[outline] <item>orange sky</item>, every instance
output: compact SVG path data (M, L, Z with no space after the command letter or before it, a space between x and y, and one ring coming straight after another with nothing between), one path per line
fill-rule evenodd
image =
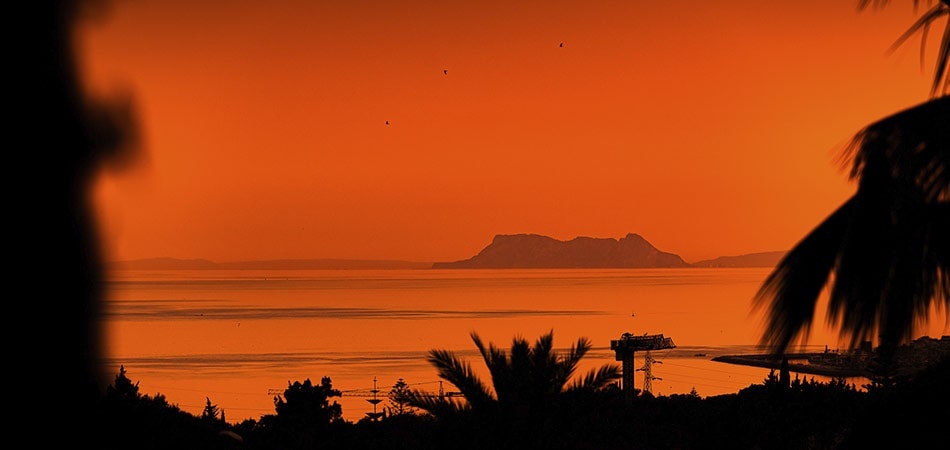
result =
M513 2L224 1L212 2L140 0L114 2L105 19L83 30L80 50L89 89L102 93L126 86L134 95L146 145L136 167L104 172L95 190L107 258L124 259L166 256L224 261L289 258L344 258L443 261L468 258L489 243L494 234L539 233L562 239L584 236L617 238L637 232L658 247L692 261L719 256L790 248L855 190L834 159L843 144L863 125L928 98L933 57L920 67L918 39L888 55L888 47L917 18L911 1L896 1L882 11L857 12L856 1L657 1Z

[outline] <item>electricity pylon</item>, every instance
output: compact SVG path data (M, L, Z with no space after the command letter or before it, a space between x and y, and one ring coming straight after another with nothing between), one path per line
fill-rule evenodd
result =
M644 364L642 368L635 370L644 372L643 391L652 394L652 380L662 380L662 378L654 376L652 372L652 364L655 363L662 364L662 361L655 360L649 351L645 351Z

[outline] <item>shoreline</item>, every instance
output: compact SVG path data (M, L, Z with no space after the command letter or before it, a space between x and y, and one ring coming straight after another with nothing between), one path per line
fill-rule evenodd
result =
M867 369L855 364L820 364L815 362L818 358L827 357L827 353L796 353L787 355L789 371L802 374L815 375L837 378L868 378L872 375ZM713 361L731 364L766 368L780 370L782 365L782 359L774 355L764 354L754 354L752 355L723 355L712 358ZM844 355L834 354L838 356Z
M875 353L868 345L863 348L841 353L834 351L790 353L784 355L766 354L743 354L723 355L712 358L713 361L731 364L759 367L780 370L783 362L783 356L787 359L789 372L840 378L869 378L874 375L869 367ZM912 375L944 358L950 357L950 336L945 335L938 338L922 337L899 347L896 352L897 365L906 375Z

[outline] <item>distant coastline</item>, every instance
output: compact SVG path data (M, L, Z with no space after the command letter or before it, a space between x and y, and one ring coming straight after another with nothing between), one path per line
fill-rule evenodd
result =
M272 260L253 260L233 262L217 262L205 259L185 259L166 257L161 257L109 262L107 268L115 270L388 270L431 269L435 263L414 261L396 260L327 259L294 259ZM752 263L742 263L742 255L726 257L728 262L724 264L711 263L719 259L706 262L687 264L684 268L739 268L774 267L774 264L762 263L759 254L752 254ZM777 254L776 262L784 252L769 252Z
M231 262L217 262L205 259L184 259L165 257L110 262L108 268L116 270L385 270L428 269L432 267L432 262L420 262L397 260L328 259L289 259L267 260L254 260Z
M348 270L460 269L563 268L768 268L776 266L787 251L772 251L726 256L690 263L682 259L679 255L659 250L639 235L631 233L620 239L580 237L567 241L562 241L536 234L498 235L482 251L468 259L449 262L412 261L404 260L327 258L254 260L220 262L198 258L189 259L169 257L161 257L114 261L107 264L108 269L125 270Z
M871 366L874 353L868 342L866 347L843 352L831 351L826 348L824 352L796 353L789 353L783 356L791 372L832 377L859 377L870 378L873 372ZM903 375L914 374L945 358L950 357L950 336L935 338L924 336L899 347L895 353ZM773 354L740 354L713 356L712 361L741 365L768 368L778 370L782 368L783 358Z

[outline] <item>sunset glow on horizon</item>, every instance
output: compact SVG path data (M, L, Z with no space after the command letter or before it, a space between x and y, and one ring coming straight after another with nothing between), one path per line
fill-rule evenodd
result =
M566 240L579 236L620 238L631 232L690 262L722 256L789 249L855 191L837 157L850 138L867 124L928 99L933 57L919 58L919 39L913 39L889 54L888 49L919 15L911 2L894 2L881 10L858 11L854 0L783 3L742 0L719 2L306 2L194 2L145 0L110 2L103 18L82 28L79 55L90 92L130 91L145 144L133 166L103 172L94 192L106 259L121 260L157 257L204 258L219 262L264 259L331 258L449 261L468 258L490 243L495 234L535 233Z

